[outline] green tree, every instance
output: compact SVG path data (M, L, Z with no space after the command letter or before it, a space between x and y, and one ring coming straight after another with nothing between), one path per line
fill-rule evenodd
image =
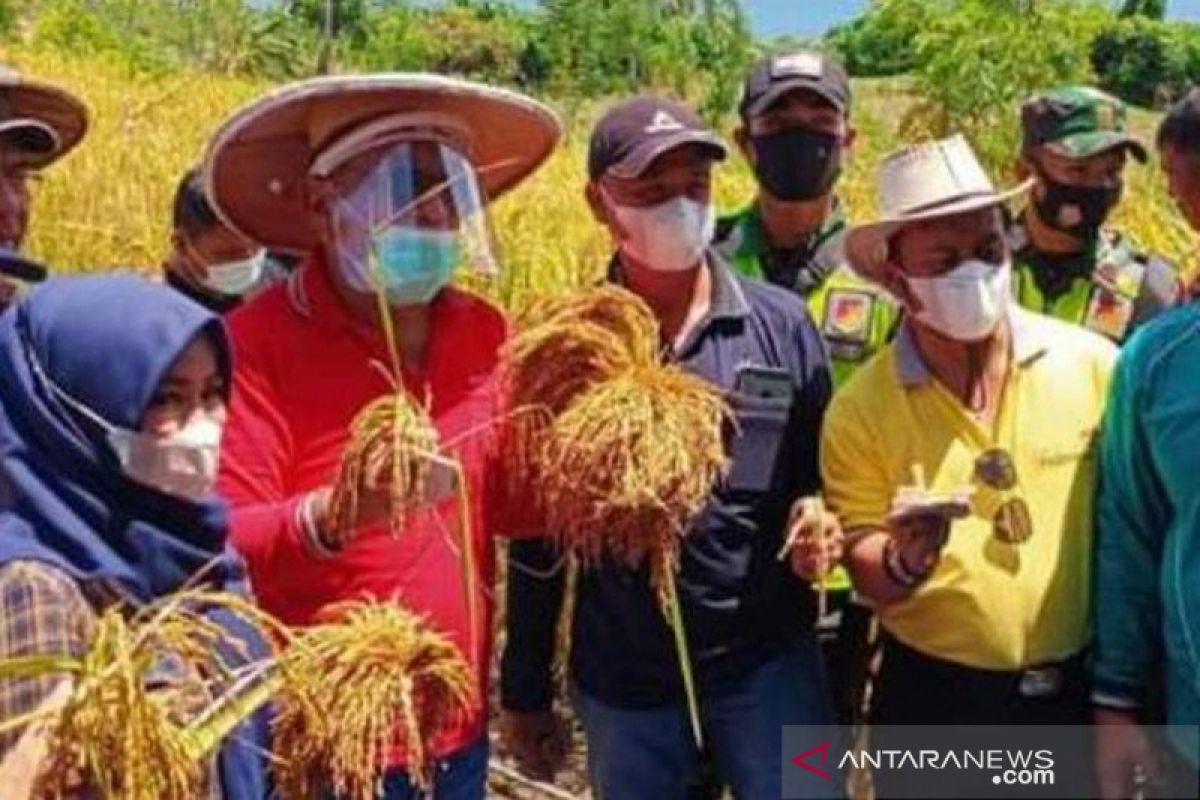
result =
M1189 82L1200 76L1188 71L1197 51L1195 28L1141 17L1128 17L1115 22L1100 32L1092 46L1091 61L1102 86L1130 102L1148 106L1161 104L1186 88Z
M1161 20L1165 17L1167 4L1165 0L1125 0L1120 13L1120 17L1134 17L1138 16Z
M826 35L826 42L840 58L850 73L857 76L886 76L908 72L917 66L918 55L915 43L918 36L931 22L936 15L950 13L951 4L942 0L876 0L864 14L845 24L831 29Z
M556 94L592 96L636 91L649 86L664 89L696 101L711 118L727 112L732 105L740 81L754 49L744 12L738 0L542 0L542 18L538 43L548 65L547 85Z
M1096 4L1066 0L1033 3L1023 11L1012 0L962 0L949 11L933 16L916 38L917 61L916 84L925 101L906 122L910 137L919 134L943 135L959 130L969 135L983 159L996 168L1010 164L1016 151L1018 135L1017 106L1033 92L1058 84L1092 82L1090 57L1091 44L1102 27L1112 20L1111 10Z

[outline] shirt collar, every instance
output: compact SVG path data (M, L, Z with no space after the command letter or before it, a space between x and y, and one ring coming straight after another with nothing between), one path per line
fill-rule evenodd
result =
M1022 368L1029 365L1049 349L1050 342L1034 315L1014 303L1010 308L1009 321L1015 363ZM902 384L907 388L914 388L928 383L933 376L919 352L912 334L910 321L906 318L897 334L894 345L896 372Z
M705 327L711 321L721 319L742 319L751 315L751 307L743 289L727 263L712 247L706 251L706 264L712 279L712 287L709 310L704 322L700 327ZM619 254L615 254L610 261L607 273L608 280L621 286L625 286Z

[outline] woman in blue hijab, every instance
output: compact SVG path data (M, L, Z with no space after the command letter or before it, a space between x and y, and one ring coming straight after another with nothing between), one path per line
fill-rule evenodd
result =
M222 324L214 315L168 288L132 275L54 278L29 292L0 318L0 658L41 654L79 655L86 650L97 615L117 602L136 607L182 588L200 572L213 588L238 591L244 577L239 561L225 549L226 510L211 492L230 382L230 346ZM217 757L215 788L225 800L259 800L269 793L263 760L267 722L258 714L231 734ZM53 692L59 679L0 681L0 721L35 709ZM264 645L227 616L219 621L253 649ZM0 741L0 756L12 742Z

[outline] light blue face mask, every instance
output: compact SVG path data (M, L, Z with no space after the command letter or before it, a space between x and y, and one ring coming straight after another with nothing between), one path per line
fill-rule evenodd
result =
M456 231L435 230L401 226L393 226L379 231L372 236L373 265L375 273L391 302L396 305L418 305L430 302L451 280L454 270L460 259L460 242Z

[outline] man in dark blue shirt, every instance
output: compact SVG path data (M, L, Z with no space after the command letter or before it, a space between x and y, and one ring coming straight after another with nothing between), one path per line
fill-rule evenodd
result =
M740 799L781 797L779 749L783 724L828 724L833 716L813 632L814 605L808 584L840 559L842 537L836 522L803 498L818 491L817 441L820 422L831 392L830 370L821 340L801 300L787 291L737 276L708 246L712 236L711 171L727 152L720 140L685 105L645 96L616 106L599 121L591 139L587 198L596 218L612 232L617 248L609 276L644 298L660 321L667 356L726 391L739 421L730 443L731 469L684 541L678 583L697 684L703 731L723 777ZM604 563L581 574L573 609L571 667L576 703L588 740L590 782L600 797L624 800L683 798L697 761L672 637L650 587L648 573ZM556 621L565 599L560 557L547 539L512 544L508 588L508 636L502 666L503 727L510 746L524 769L546 779L556 768L551 677ZM796 543L785 561L776 556L792 538Z

